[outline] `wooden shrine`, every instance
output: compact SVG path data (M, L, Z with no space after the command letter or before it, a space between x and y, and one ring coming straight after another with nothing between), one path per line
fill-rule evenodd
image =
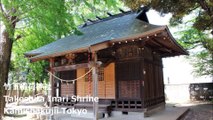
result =
M117 111L127 112L132 111L142 111L147 110L159 105L165 104L162 58L180 55L186 55L187 53L175 40L172 36L167 26L157 26L149 23L146 14L146 10L143 9L138 13L130 11L125 12L105 18L87 22L78 29L83 32L83 35L73 35L63 38L52 43L26 53L25 55L33 62L42 60L46 60L50 62L50 71L60 78L63 79L76 79L88 72L91 66L91 62L94 61L94 56L97 56L97 61L101 62L102 64L98 66L98 87L99 107L107 104L107 110L112 111L116 110ZM51 77L52 81L52 96L69 96L76 95L81 96L92 95L93 91L92 74L89 74L83 78L71 83L67 83L70 81L61 81ZM65 103L57 103L61 105L79 107L93 107L88 103L78 103L80 102L73 103L68 101Z

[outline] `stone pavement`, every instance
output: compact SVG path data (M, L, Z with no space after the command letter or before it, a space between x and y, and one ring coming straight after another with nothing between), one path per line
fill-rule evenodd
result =
M181 106L177 107L175 107L171 104L166 104L165 110L162 110L155 113L148 117L144 118L142 113L139 113L129 112L128 115L124 114L117 114L113 116L107 118L103 118L99 120L176 120L184 113L188 110L188 107ZM59 114L54 116L55 119L53 120L92 120L91 116L90 118L87 118L81 116L77 118L76 117L72 117L72 115L68 114ZM4 120L29 120L27 119L34 120L45 120L45 118L36 118L29 115L26 115L28 116L17 118L10 119L12 118L7 118ZM89 111L90 117L93 111Z
M138 114L140 113L137 114L116 116L114 117L102 119L105 120L122 120L120 119L125 120L176 120L189 109L185 107L178 107L166 106L165 110L160 111L155 113L152 115L148 117L143 118L142 115Z
M175 120L179 119L180 116L185 113L188 109L187 107L173 107L173 105L167 104L165 110L159 111L148 117L144 118L143 119L143 114L141 113L134 113L132 112L127 115L125 114L123 114L112 116L108 118L103 118L99 120ZM63 115L55 117L55 120L93 120L90 118L91 119L87 118L78 118L72 117L69 115Z

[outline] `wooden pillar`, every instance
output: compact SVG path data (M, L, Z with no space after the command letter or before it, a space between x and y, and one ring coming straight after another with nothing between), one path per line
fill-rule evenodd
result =
M142 104L142 108L144 108L144 103L146 98L145 97L145 91L146 93L145 89L144 85L145 87L145 73L144 75L145 71L144 73L145 69L145 63L144 58L142 58L141 65L140 64L142 73L141 76L141 81L140 79L141 85L140 83L141 90L140 88L141 92L141 96Z
M50 97L49 95L50 99L50 101L49 101L50 103L49 106L51 110L53 106L52 98L54 95L54 91L53 93L54 87L54 79L53 75L52 75L53 73L54 74L54 69L53 71L54 64L54 60L52 57L49 62L50 72L52 73L51 75L50 73L49 79L50 85ZM50 120L53 120L53 116L51 113L50 118Z
M93 98L98 97L98 71L97 66L98 68L97 63L97 55L94 51L93 56L93 58L94 64L92 72L93 84ZM93 113L94 117L93 120L98 120L98 102L93 101Z

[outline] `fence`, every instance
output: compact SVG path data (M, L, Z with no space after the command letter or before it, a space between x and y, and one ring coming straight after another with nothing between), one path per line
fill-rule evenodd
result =
M175 102L185 102L191 100L212 100L213 98L213 83L190 83L188 84L165 84L165 90L166 98L168 101Z
M213 83L193 83L192 85L191 83L189 87L190 91L190 99L195 100L213 100Z

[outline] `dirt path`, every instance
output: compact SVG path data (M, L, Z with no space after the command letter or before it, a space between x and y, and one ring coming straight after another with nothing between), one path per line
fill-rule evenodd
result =
M181 120L213 120L213 104L207 103L195 103L190 106L187 106L191 109L190 110Z

